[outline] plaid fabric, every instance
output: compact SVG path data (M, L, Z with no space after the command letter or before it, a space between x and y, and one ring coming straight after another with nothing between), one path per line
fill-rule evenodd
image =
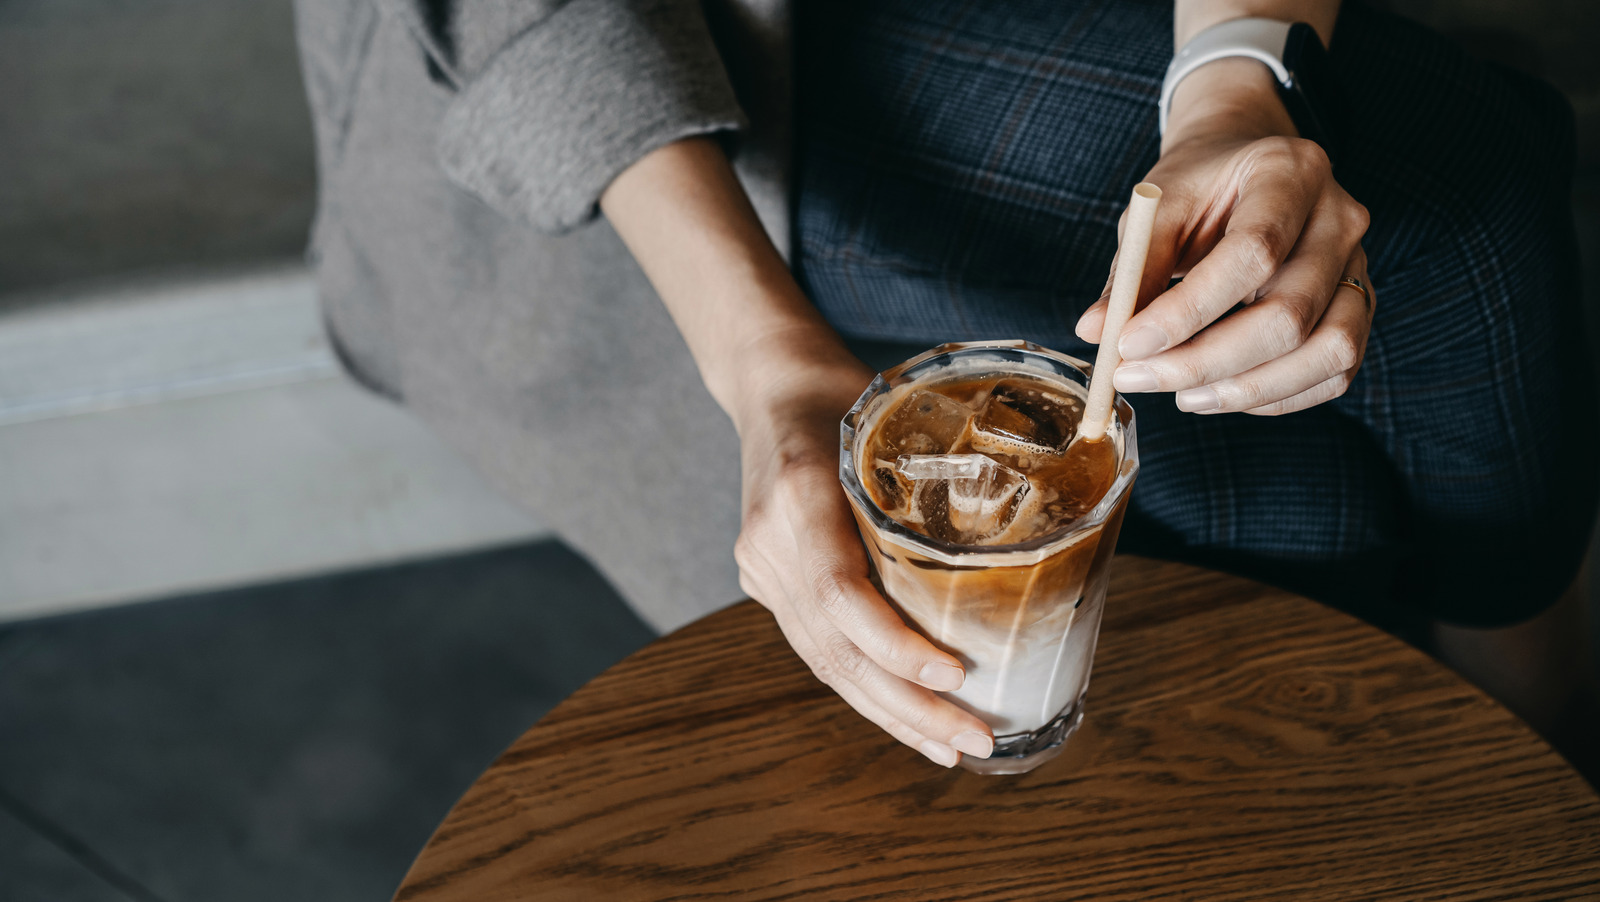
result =
M1183 415L1166 395L1136 396L1143 469L1123 541L1126 548L1193 560L1273 581L1393 626L1422 615L1482 626L1512 622L1541 610L1570 582L1585 546L1596 503L1595 406L1577 311L1576 254L1566 202L1573 142L1569 110L1552 89L1480 62L1415 24L1347 2L1331 56L1357 114L1337 178L1373 215L1366 242L1379 307L1363 370L1343 399L1278 418ZM796 271L822 312L848 337L930 345L950 340L1022 336L1092 360L1071 327L1103 286L1115 247L1115 224L1132 186L1157 160L1156 97L1171 50L1171 2L1071 0L981 3L916 0L811 0L799 5L800 162L796 241Z

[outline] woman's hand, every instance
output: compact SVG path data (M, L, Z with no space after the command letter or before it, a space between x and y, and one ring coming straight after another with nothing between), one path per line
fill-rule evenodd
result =
M1361 364L1373 313L1363 292L1338 282L1348 275L1370 286L1360 242L1368 226L1368 212L1334 181L1327 156L1315 143L1298 138L1264 66L1250 59L1216 61L1194 72L1180 86L1159 162L1144 179L1162 187L1163 196L1139 297L1151 299L1126 324L1118 346L1123 359L1113 383L1120 392L1175 392L1178 408L1197 413L1242 412L1273 416L1309 407L1342 395ZM1103 296L1079 321L1076 332L1087 341L1099 341L1106 301ZM1184 280L1167 288L1173 275Z
M963 753L986 757L993 752L993 734L980 719L933 692L958 688L965 677L959 662L907 626L869 581L866 555L838 477L839 423L875 374L852 356L802 293L763 230L721 149L713 140L681 140L651 152L615 179L600 201L604 211L660 293L695 357L708 389L732 419L740 435L743 478L743 525L735 552L743 590L771 610L790 643L817 676L864 716L938 764L952 767Z
M965 676L959 662L908 627L869 581L866 555L838 476L840 421L875 374L833 342L822 339L801 347L774 348L770 342L751 355L762 363L749 371L756 380L734 411L741 438L743 474L743 527L735 549L743 590L770 610L792 646L817 677L866 718L934 762L949 768L959 761L959 752L987 758L993 748L992 733L981 719L934 693L959 688Z

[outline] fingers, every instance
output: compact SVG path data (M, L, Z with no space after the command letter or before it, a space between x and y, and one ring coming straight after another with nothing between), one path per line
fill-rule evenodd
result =
M809 590L806 600L874 664L891 674L941 692L959 689L966 674L957 658L935 647L929 640L908 627L867 578L867 563L854 520L843 502L823 511L816 504L805 505L802 499L820 491L839 493L837 481L830 471L826 485L798 485L796 503L787 505L797 559L804 569L799 581Z
M1080 317L1075 326L1075 333L1081 339L1091 344L1099 344L1103 330L1106 306L1108 302L1111 283L1109 279L1100 296ZM1112 266L1114 271L1116 262L1114 257Z
M1242 300L1250 298L1273 276L1296 242L1332 174L1325 155L1312 142L1282 139L1256 142L1236 160L1201 219L1224 219L1223 233L1213 246L1190 248L1189 255L1205 252L1180 283L1158 296L1128 322L1118 348L1125 359L1144 359L1187 340ZM1204 221L1192 226L1198 236L1207 232Z
M1229 230L1210 253L1182 281L1157 298L1128 322L1118 347L1124 359L1145 359L1189 339L1245 298L1250 297L1273 275L1288 253L1305 217L1294 208L1284 209L1271 199L1256 194L1242 199L1230 222Z
M789 611L777 618L792 646L821 682L829 686L849 705L899 741L944 767L954 766L959 760L958 752L987 758L993 751L993 736L987 725L971 713L929 691L886 673L875 665L839 631L820 621L807 621Z
M850 643L881 669L903 680L911 681L936 691L952 691L960 688L966 678L959 660L933 646L926 638L909 628L885 601L866 577L849 575L832 568L819 568L811 576L816 607Z
M1114 374L1114 386L1122 392L1173 392L1202 386L1242 373L1296 350L1307 340L1329 306L1334 288L1359 246L1361 232L1353 228L1334 203L1322 203L1308 220L1297 244L1280 269L1261 287L1261 298L1203 330L1187 342L1152 357L1124 362Z
M986 757L993 746L990 730L982 720L964 709L924 688L889 674L873 662L842 633L814 623L807 624L820 656L808 662L819 679L838 691L843 687L852 687L881 707L888 715L918 735L957 747L965 746L980 757Z
M1309 408L1341 396L1349 387L1350 381L1342 376L1337 376L1289 398L1243 412L1250 415L1267 416L1276 416Z
M925 736L891 715L857 687L847 683L840 686L831 687L846 703L863 716L903 744L917 751L935 763L947 768L955 766L960 761L960 754L952 745Z
M1305 343L1290 353L1238 375L1215 381L1208 385L1178 392L1174 399L1180 409L1198 413L1245 411L1267 415L1291 412L1341 395L1349 386L1360 365L1370 324L1367 302L1360 291L1342 284L1333 296L1326 312Z
M1158 211L1142 276L1136 309L1140 308L1150 299L1156 297L1171 279L1182 248L1182 236L1189 211L1188 203L1177 192L1166 196ZM1120 251L1112 260L1106 283L1098 300L1081 315L1074 329L1078 337L1089 343L1099 344L1103 330L1105 313ZM1128 215L1124 212L1118 224L1118 240L1120 245Z
M868 695L848 681L836 686L823 679L846 703L863 716L902 743L918 751L941 766L950 767L960 760L954 749L947 743L931 739L910 727L889 713ZM810 634L788 617L774 612L779 626L794 649L820 679L826 670L820 671L813 662L823 658Z
M907 626L867 578L867 561L846 502L831 469L811 467L786 475L748 516L736 550L742 588L772 610L790 643L818 678L835 690L852 707L899 740L942 766L954 766L962 753L987 757L993 750L992 732L982 720L932 691L958 688L965 676L959 661Z

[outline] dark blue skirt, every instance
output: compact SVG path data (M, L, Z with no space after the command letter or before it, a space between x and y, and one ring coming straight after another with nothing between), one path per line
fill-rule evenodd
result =
M1142 465L1122 548L1208 564L1283 585L1398 629L1431 617L1480 627L1515 622L1541 611L1569 584L1583 555L1596 506L1595 402L1578 307L1577 258L1568 205L1573 136L1569 106L1542 83L1481 62L1419 25L1346 2L1330 55L1356 113L1336 177L1373 215L1365 243L1379 304L1363 368L1345 397L1310 410L1275 418L1181 414L1168 394L1135 396ZM1171 50L1171 2L1063 0L985 3L918 0L807 0L799 5L799 169L795 263L804 288L846 337L924 347L950 340L1023 337L1092 360L1072 325L1104 285L1115 246L1115 225L1132 187L1158 160L1156 97Z

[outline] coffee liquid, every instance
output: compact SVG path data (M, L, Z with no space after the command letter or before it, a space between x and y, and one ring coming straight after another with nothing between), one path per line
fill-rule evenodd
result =
M1009 375L972 378L917 387L885 412L867 438L859 469L872 500L888 515L921 534L957 544L991 545L1024 542L1057 530L1084 515L1102 499L1114 480L1121 459L1115 440L1073 442L1083 411L1083 398L1074 388L1028 377ZM980 456L999 466L998 474L959 479L915 478L917 458ZM987 523L962 523L959 514L962 501L975 497L999 502ZM965 497L960 483L987 477L984 484L969 487ZM959 516L952 523L952 500Z

